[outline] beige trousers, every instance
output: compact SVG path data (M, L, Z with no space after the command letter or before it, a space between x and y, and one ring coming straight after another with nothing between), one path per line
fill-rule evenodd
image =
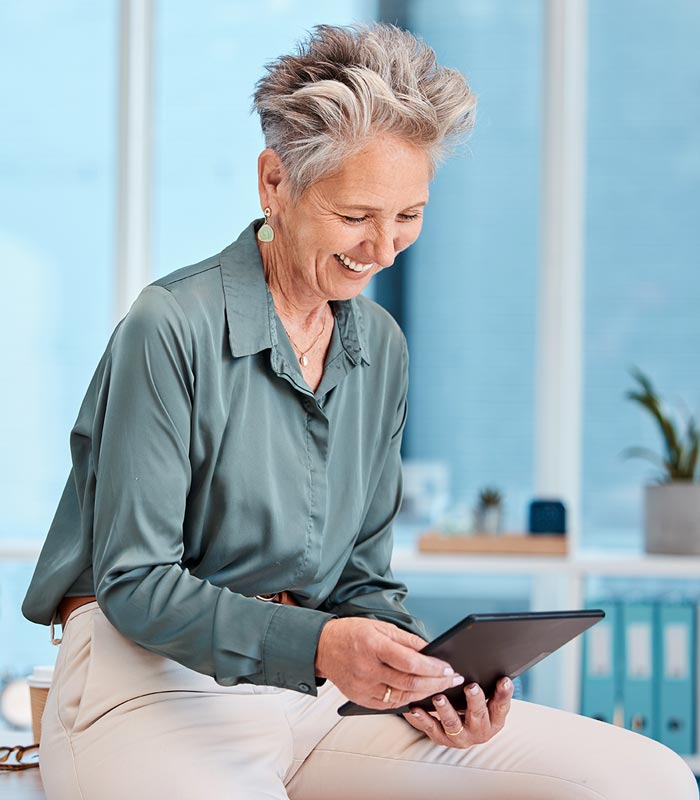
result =
M583 717L515 700L505 728L489 742L463 750L436 745L399 716L340 718L335 711L345 699L335 686L326 682L315 699L287 689L246 685L223 687L210 678L135 645L115 630L94 601L74 611L64 635L43 719L40 755L41 773L48 800L283 800L450 800L458 798L485 800L543 800L569 798L577 800L690 800L698 797L695 779L683 760L670 750L642 736Z

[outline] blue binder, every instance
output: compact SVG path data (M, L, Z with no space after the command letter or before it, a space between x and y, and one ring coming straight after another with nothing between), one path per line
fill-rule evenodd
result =
M605 618L584 633L581 694L581 713L586 716L610 723L614 723L616 705L619 700L620 690L618 675L618 666L620 662L620 644L618 633L620 605L614 602L588 603L589 608L601 608L605 613Z
M624 667L622 690L624 711L624 727L653 738L658 738L657 705L655 690L658 684L656 679L657 671L654 642L655 604L646 602L623 603L621 611L624 653L623 663Z
M696 608L688 603L664 603L657 605L656 643L658 664L658 737L661 742L680 754L695 753L696 700Z

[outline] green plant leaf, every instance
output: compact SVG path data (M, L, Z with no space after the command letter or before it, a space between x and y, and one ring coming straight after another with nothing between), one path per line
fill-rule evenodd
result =
M656 453L648 448L642 447L629 447L622 451L621 456L626 459L637 458L646 460L651 462L665 470L667 467L666 461L663 459Z
M700 432L696 426L694 418L690 417L688 421L686 434L687 446L685 453L685 457L682 461L682 472L686 475L688 480L694 480L697 470L699 449L700 445Z
M497 506L501 504L502 500L502 494L498 489L490 487L486 487L479 492L478 499L479 506L482 507Z
M647 409L660 427L663 441L667 456L666 460L669 470L669 476L678 473L682 456L682 448L679 442L679 437L675 425L662 410L660 398L655 391L650 379L639 370L634 367L630 372L640 385L643 391L637 391L631 390L626 393L627 398L638 403L643 407Z

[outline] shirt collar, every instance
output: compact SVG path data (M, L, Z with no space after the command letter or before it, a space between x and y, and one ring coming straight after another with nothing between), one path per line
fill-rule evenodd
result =
M220 257L230 349L234 357L250 355L277 346L277 335L272 323L275 319L274 302L264 277L263 267L256 241L256 229L264 220L260 219L253 222L241 233L237 240L222 251ZM347 300L335 300L330 303L344 349L356 365L363 361L370 366L363 315L355 298Z

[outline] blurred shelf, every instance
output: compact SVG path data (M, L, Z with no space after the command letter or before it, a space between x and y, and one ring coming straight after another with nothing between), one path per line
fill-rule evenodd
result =
M27 560L37 560L43 545L43 540L13 540L9 539L5 540L0 539L0 561Z
M543 573L557 573L574 577L603 576L700 579L700 556L671 556L609 552L599 550L548 556L524 555L516 553L488 554L477 552L426 552L404 544L395 548L392 564L394 569L406 572L430 573L503 574L535 575Z
M392 569L406 572L492 574L511 574L530 575L540 573L559 573L568 568L570 561L569 557L561 556L524 556L515 554L507 555L491 555L468 553L427 553L417 551L415 547L396 547L392 561Z
M547 556L566 555L568 542L567 537L562 535L551 535L516 533L488 534L484 533L452 534L435 531L427 531L418 537L418 551L424 552L461 553L497 555L543 555Z
M577 554L573 562L578 572L587 575L664 577L679 578L700 578L700 556L672 556L645 554L632 554L610 553L599 551L584 551Z

